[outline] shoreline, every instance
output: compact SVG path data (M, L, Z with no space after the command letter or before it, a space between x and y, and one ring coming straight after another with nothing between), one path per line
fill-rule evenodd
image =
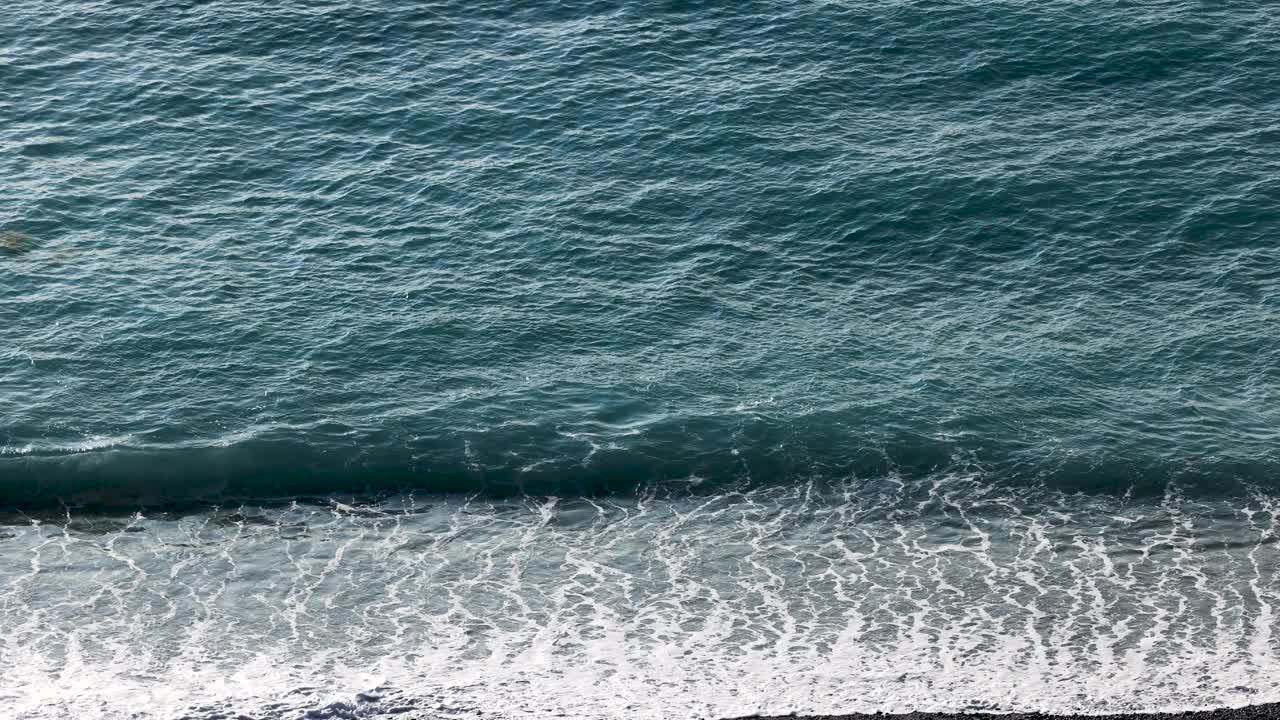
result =
M994 720L1280 720L1280 702L1229 708L1167 712L1128 712L1104 714L1005 713L982 711L969 713L965 712L857 713L830 715L756 715L728 718L724 720L981 720L987 718Z

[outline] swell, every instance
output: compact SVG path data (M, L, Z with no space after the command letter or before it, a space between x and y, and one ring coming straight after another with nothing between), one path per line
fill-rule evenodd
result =
M1172 491L1199 497L1241 497L1280 490L1280 462L1271 456L1183 455L1164 451L1048 450L1043 447L1012 443L1003 446L910 434L798 436L776 426L743 435L699 436L677 428L622 440L588 436L532 437L510 433L481 442L451 435L396 445L370 434L341 443L298 435L274 435L211 444L137 445L126 438L73 447L33 446L0 448L0 506L36 508L73 504L107 509L237 499L263 500L320 495L377 495L408 492L438 494L596 496L650 492L686 495L805 484L845 491L852 485L873 488L886 482L935 481L958 475L994 487L1122 497L1156 497Z

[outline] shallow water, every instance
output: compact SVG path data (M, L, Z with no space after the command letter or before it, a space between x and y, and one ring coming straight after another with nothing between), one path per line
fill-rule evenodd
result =
M228 710L281 719L333 707L362 707L374 716L399 706L450 717L723 717L754 713L964 709L1106 711L1209 707L1279 700L1273 680L1280 666L1275 625L1278 512L1274 497L1199 502L1173 496L1157 501L995 493L973 478L940 477L925 485L901 481L826 488L801 485L710 497L551 498L395 497L373 504L315 500L265 506L229 505L193 514L140 513L130 517L46 516L7 529L0 575L4 702L23 716L217 717Z
M1276 700L1274 503L1280 496L1280 250L1278 26L1268 4L823 2L438 2L434 3L18 2L0 29L0 615L0 694L25 717L165 717L416 709L429 714L614 717L907 709L1171 709Z

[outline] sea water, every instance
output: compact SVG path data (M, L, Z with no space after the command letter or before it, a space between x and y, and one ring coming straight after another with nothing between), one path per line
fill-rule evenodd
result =
M428 717L721 718L752 713L945 710L1121 712L1280 701L1280 534L1280 18L1267 3L822 1L764 2L182 2L15 1L0 24L0 705L17 718Z

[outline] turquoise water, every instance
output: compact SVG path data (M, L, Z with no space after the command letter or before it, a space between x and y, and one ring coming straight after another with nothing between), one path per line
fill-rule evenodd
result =
M17 1L0 30L0 660L0 695L27 717L199 717L415 709L430 716L717 717L760 711L1166 709L1274 700L1280 641L1272 637L1280 468L1280 84L1280 25L1267 3L685 2L62 2Z

